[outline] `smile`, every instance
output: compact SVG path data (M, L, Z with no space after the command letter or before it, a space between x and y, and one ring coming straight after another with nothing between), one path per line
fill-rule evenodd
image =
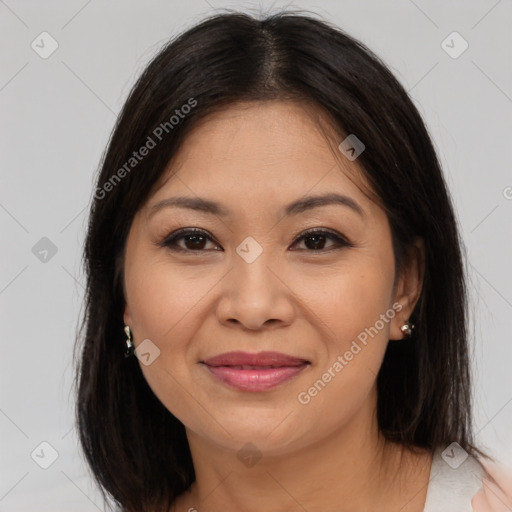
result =
M240 352L231 352L200 361L209 371L214 378L236 389L251 392L267 391L287 381L300 373L311 363L307 360L274 352L263 352L255 354Z

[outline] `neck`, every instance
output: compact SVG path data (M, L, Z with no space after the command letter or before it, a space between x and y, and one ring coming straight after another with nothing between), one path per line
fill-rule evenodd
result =
M425 474L427 481L430 469L429 462L424 457L421 472L414 475L407 474L407 485L398 477L404 473L401 458L404 452L401 446L386 441L378 429L375 413L376 399L375 395L352 419L350 423L335 431L318 442L279 456L269 456L265 454L256 462L241 463L235 451L229 451L187 431L196 473L196 481L182 498L178 511L194 508L198 511L211 510L258 512L262 510L270 512L281 512L305 510L309 512L326 512L332 510L339 512L360 512L374 509L410 511L422 510L426 493Z

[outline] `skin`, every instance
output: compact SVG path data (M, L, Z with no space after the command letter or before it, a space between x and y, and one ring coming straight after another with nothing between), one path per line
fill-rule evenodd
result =
M409 317L419 297L423 276L423 244L417 240L403 274L396 276L389 220L381 207L367 196L367 186L357 162L335 156L318 126L299 103L272 101L241 104L209 117L191 132L171 163L165 180L135 217L127 240L124 271L126 302L124 322L131 327L136 348L146 338L159 347L160 355L150 365L139 364L148 383L161 402L185 425L196 472L196 483L177 499L172 510L225 511L315 511L360 512L370 510L412 512L423 511L432 458L425 452L413 453L385 440L379 431L376 416L377 396L376 379L389 339L403 339L400 328ZM268 391L252 393L231 388L214 378L199 361L218 354L237 350L252 352L271 350L306 359L312 363L296 377ZM399 302L401 308L329 383L305 405L297 401L298 394L308 390L350 347L353 340ZM284 206L305 196L332 192L348 196L362 208L363 216L343 205L325 205L288 217L282 215ZM216 200L232 213L228 217L176 207L151 210L161 200L180 195ZM213 240L199 239L199 246L182 238L175 243L187 252L177 252L157 244L182 227L203 229ZM345 237L353 246L342 246L326 237L315 252L311 237L294 242L297 236L311 228L324 228ZM250 235L264 250L251 264L238 255L235 249ZM237 455L250 442L262 457L253 465L244 464Z

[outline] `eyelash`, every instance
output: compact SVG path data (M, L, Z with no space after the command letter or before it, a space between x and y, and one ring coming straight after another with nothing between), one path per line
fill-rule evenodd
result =
M159 247L166 248L172 251L187 253L201 253L209 249L201 249L197 250L185 249L176 245L176 242L188 235L201 235L220 246L206 231L196 228L182 228L165 237L162 241L157 244ZM334 241L338 244L338 247L330 247L326 249L313 250L307 249L301 249L301 250L312 253L322 253L343 248L352 247L354 246L340 235L322 228L313 228L302 233L297 237L294 240L292 244L293 245L305 238L317 235L321 235Z

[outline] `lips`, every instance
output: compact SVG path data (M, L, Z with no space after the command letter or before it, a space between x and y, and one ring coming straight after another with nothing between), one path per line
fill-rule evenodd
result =
M203 362L209 366L215 367L222 366L245 366L261 368L262 367L269 367L298 366L310 361L276 352L262 352L254 354L243 352L230 352L207 359Z
M231 352L205 359L202 363L209 371L212 376L230 386L245 391L264 391L269 390L299 374L311 363L307 360L276 352L262 352L255 354L243 352Z

